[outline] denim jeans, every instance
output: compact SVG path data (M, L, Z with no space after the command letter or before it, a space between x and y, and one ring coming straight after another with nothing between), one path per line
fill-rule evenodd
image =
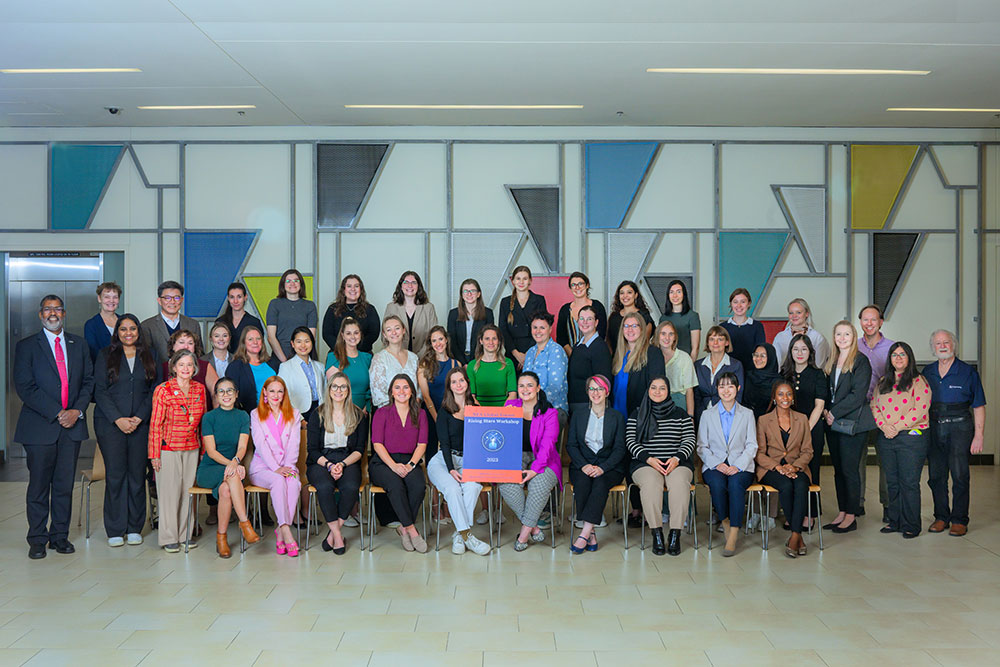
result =
M919 533L921 529L920 506L920 478L928 449L928 435L911 435L906 432L900 432L894 438L888 439L880 431L876 445L879 450L881 465L887 480L889 525L903 532Z
M930 440L927 456L929 471L928 484L932 493L934 505L934 516L936 520L965 525L969 523L970 448L974 433L974 420L970 417L962 421L947 423L931 422L930 431ZM949 473L952 481L952 498L949 506L948 481Z
M738 472L730 476L713 469L703 471L703 479L709 487L713 506L719 520L729 519L731 527L742 527L745 514L746 489L755 481L753 473L744 471Z

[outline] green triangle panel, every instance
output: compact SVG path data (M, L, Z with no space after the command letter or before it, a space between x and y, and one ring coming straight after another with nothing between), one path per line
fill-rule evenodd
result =
M719 304L728 304L728 297L735 288L743 287L750 291L753 298L753 307L757 304L762 291L776 266L789 234L785 232L724 232L719 234Z
M50 171L50 228L54 230L81 230L87 227L111 178L124 150L122 145L53 144L51 148Z

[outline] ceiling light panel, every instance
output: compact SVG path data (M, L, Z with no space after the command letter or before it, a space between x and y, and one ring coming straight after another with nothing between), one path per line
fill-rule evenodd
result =
M690 74L768 75L888 75L921 76L931 74L930 70L873 69L835 68L735 68L713 67L653 67L645 69L649 73Z
M583 105L548 105L544 104L532 105L502 105L480 104L349 104L344 106L348 109L429 110L564 110L583 109Z
M82 74L105 73L132 73L143 72L138 68L7 68L0 69L0 73L7 74Z

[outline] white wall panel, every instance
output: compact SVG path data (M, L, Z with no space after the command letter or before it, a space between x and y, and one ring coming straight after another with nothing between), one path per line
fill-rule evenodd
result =
M156 270L158 255L157 234L131 234L128 239L125 249L125 280L124 307L130 312L142 319L152 316L157 313L156 290L158 283ZM115 235L94 235L103 240ZM119 248L113 247L103 247L102 250L114 250Z
M142 169L151 185L179 185L179 144L132 144Z
M535 249L534 245L529 238L525 243L520 253L513 263L513 267L523 265L529 267L533 275L546 275L546 270L545 266Z
M584 246L583 230L582 183L581 175L582 163L582 149L580 144L566 144L564 150L564 165L562 203L564 210L563 244L564 260L564 271L568 273L577 270L588 272L583 262ZM593 276L588 273L593 285Z
M618 285L608 285L605 276L605 235L598 233L589 233L584 235L584 239L586 254L586 266L584 270L591 282L592 293L597 295L609 308L612 300L612 291Z
M381 173L358 223L358 229L386 228L443 229L447 227L446 198L447 194L446 173L446 145L442 143L430 144L396 144L391 148Z
M803 298L809 303L812 313L814 327L822 333L824 337L830 340L833 325L841 319L848 316L849 307L846 302L847 282L845 278L779 278L775 279L765 302L755 311L755 315L765 319L787 319L787 305L793 298Z
M428 295L431 301L435 305L441 325L446 325L448 312L458 301L458 294L451 294L449 287L448 245L448 233L431 233L429 241L430 252L428 258L429 271L427 276L423 276L425 283L429 283Z
M341 234L341 276L356 272L364 281L368 299L382 316L386 305L389 301L402 271L411 270L423 274L424 260L424 234L395 234L391 235L383 233L371 234L356 232Z
M668 233L664 235L652 257L646 272L651 273L676 274L689 274L694 271L695 244L694 234L677 233L673 234Z
M47 199L48 195L47 182L47 145L0 145L0 228L15 229L44 229L48 226L47 215Z
M657 158L651 166L625 227L629 229L659 229L673 227L689 228L698 227L712 228L714 224L714 169L713 146L709 144L669 144L661 146Z
M724 145L721 150L721 216L723 228L789 228L771 189L772 184L822 185L824 181L824 150L822 146L767 145Z
M332 233L323 233L316 236L319 260L319 279L315 284L318 291L316 301L320 324L328 306L335 298L339 287L341 275L337 274L337 235ZM378 303L375 308L381 316L383 304ZM365 295L371 300L370 291ZM325 350L325 345L320 343ZM325 355L320 357L325 360Z
M183 284L183 274L180 254L181 252L180 233L166 233L162 235L163 275L163 280L175 280Z
M313 273L313 243L316 236L314 190L313 157L313 144L296 144L295 149L295 245L296 265L299 270L305 273Z
M976 186L978 181L978 148L974 146L938 145L931 147L945 175L948 185L955 186Z
M145 187L130 155L126 152L123 156L103 198L91 224L90 229L154 229L157 223L157 200L156 191Z
M506 145L458 144L454 146L453 159L454 222L457 229L523 229L520 217L503 185L554 185L559 183L558 162L558 146L551 144L534 145L516 144Z
M163 227L166 229L174 229L179 228L180 222L180 191L177 189L163 189Z
M845 231L848 223L847 180L847 148L842 145L835 145L830 147L830 187L829 191L830 209L829 223L830 227L830 258L829 267L832 272L837 273L847 272L847 235Z
M262 233L245 271L252 274L281 273L290 266L290 151L286 144L260 144L255 145L192 145L187 147L185 157L186 193L185 221L187 229L261 229Z
M776 273L807 273L809 270L798 244L793 242L789 246L785 257L776 268Z
M872 298L869 287L870 279L870 249L871 239L869 234L854 234L853 239L854 249L852 271L853 279L852 302L848 304L850 311L856 314L860 309L871 302Z
M927 361L931 356L928 345L930 334L940 327L956 332L956 308L957 304L954 277L956 271L955 256L955 238L951 235L929 234L907 278L897 289L899 295L894 307L887 317L886 329L888 337L910 343L918 359Z
M968 360L979 359L978 340L979 328L985 325L978 317L980 301L979 244L980 236L975 233L978 222L978 198L976 190L963 190L961 205L961 270L958 283L961 296L959 335L961 349L960 356Z
M718 310L717 299L717 275L715 237L715 233L697 233L698 274L695 279L695 292L692 296L697 309L701 316L703 325L712 320Z
M953 228L957 226L955 191L946 189L939 178L929 155L923 154L895 217L889 229L932 229Z

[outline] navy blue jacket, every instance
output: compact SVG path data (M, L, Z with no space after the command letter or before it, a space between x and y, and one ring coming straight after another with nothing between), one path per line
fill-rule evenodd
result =
M56 420L62 409L61 396L61 384L54 355L44 332L40 331L19 341L15 348L13 363L13 378L17 394L23 403L15 429L14 441L27 445L52 445L56 443L63 428ZM88 344L84 338L68 333L64 330L62 335L66 342L69 391L68 409L76 409L84 416L90 402L94 387L93 365ZM81 441L87 438L89 433L85 416L81 417L69 430L73 439Z

